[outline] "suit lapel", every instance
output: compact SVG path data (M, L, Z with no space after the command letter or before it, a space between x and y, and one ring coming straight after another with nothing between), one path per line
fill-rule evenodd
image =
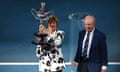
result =
M81 43L83 43L84 38L86 31L84 30L81 37Z
M91 48L94 48L97 42L96 41L97 34L97 30L95 29L92 41Z

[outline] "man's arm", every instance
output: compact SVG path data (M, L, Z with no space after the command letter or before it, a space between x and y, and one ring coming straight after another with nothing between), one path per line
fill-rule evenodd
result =
M108 63L107 50L106 37L104 34L103 35L100 40L100 45L101 57L101 63L102 65L101 72L106 72L107 66L108 64L106 63Z
M81 61L80 60L81 51L80 48L80 43L81 39L80 41L81 37L81 32L79 32L78 44L76 53L74 61L77 62Z
M76 66L79 62L80 60L80 41L81 35L80 37L80 32L79 32L78 45L76 53L74 60L71 64L72 67Z

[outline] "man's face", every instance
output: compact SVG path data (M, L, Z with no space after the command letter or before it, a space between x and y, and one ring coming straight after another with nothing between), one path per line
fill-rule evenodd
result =
M91 32L95 27L95 20L93 16L86 16L84 20L84 24L86 31Z

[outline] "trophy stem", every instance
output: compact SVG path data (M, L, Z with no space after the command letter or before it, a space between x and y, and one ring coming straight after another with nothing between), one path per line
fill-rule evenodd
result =
M44 23L42 22L44 21L40 20L40 24Z

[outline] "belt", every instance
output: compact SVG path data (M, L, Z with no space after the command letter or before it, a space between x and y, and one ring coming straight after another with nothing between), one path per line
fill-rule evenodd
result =
M90 59L86 58L81 57L81 61L84 62L88 62L89 60Z

